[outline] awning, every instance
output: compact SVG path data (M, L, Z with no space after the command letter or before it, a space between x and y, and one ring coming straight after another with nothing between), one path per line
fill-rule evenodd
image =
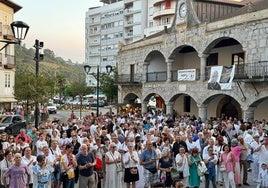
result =
M14 98L10 97L0 97L0 103L14 102L16 102L18 101Z

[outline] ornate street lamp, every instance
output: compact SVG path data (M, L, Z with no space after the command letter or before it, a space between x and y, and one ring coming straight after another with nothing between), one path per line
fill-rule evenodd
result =
M4 39L6 40L0 40L0 42L6 43L5 44L0 50L0 51L4 49L10 44L19 44L20 46L21 40L24 40L28 32L29 28L29 27L25 22L19 21L15 21L11 23L11 27L13 34L15 38L15 40L10 40Z
M96 114L97 118L99 115L99 66L97 66L97 78L96 76L97 83L96 90L97 100L97 104L96 104L97 106L96 109L97 107L96 111L97 109ZM89 75L90 75L90 72L91 66L87 65L85 65L84 68L86 74Z

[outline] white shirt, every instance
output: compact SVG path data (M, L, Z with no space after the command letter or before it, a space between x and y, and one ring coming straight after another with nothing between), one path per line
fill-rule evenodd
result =
M22 164L23 164L27 166L28 166L30 174L30 179L29 183L33 183L37 181L35 180L34 182L33 169L33 162L36 162L36 156L31 155L29 160L28 158L25 157L27 156L23 156L22 158L22 162L21 160Z
M37 154L38 155L42 155L43 154L42 149L44 146L48 146L48 142L47 144L46 140L41 140L43 141L39 140L36 142Z

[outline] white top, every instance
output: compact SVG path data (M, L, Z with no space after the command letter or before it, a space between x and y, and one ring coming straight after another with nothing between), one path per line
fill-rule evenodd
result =
M36 163L36 156L31 155L29 159L24 156L22 158L22 162L21 160L22 164L23 164L27 166L28 166L30 174L30 179L29 183L32 183L37 181L35 180L34 182L33 169L33 165L34 167L33 163Z

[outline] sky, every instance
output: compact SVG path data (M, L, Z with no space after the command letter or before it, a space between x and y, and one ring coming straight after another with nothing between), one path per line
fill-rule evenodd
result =
M75 63L83 63L85 60L85 16L88 8L103 5L97 0L28 0L14 0L12 1L21 6L22 6L22 9L15 13L14 21L23 21L28 24L30 28L26 37L22 44L26 44L26 48L32 48L34 44L36 39L44 42L44 49L48 49L52 50L57 57L61 57L65 60L71 59Z

